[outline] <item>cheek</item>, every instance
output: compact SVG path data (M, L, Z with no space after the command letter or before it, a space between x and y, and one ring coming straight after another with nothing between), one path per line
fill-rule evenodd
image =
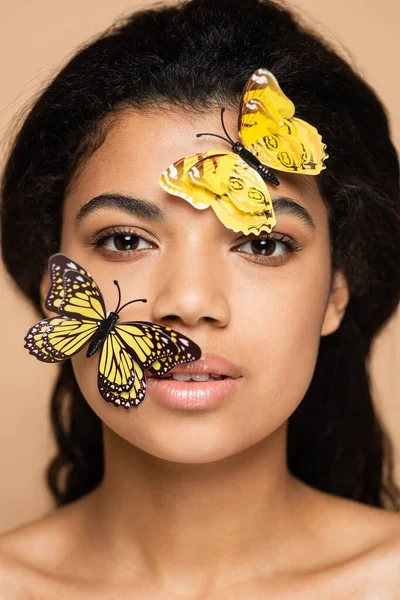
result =
M280 274L271 276L268 283L256 293L252 290L252 298L243 298L242 306L254 307L241 317L245 327L242 334L242 341L246 340L249 355L253 365L250 369L249 378L249 392L253 405L253 410L258 410L261 418L268 406L268 427L273 429L285 421L296 408L303 398L310 384L314 371L319 347L321 330L329 292L330 278L329 260L322 257L313 265L307 264L307 270L298 268L291 271L287 270L284 276ZM266 417L257 420L260 428L266 425Z

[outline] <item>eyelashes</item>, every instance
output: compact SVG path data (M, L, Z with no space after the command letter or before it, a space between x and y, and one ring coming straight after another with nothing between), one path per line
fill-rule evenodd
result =
M144 242L150 246L155 247L156 245L154 241L150 241L139 232L131 228L121 227L111 227L101 231L89 239L89 244L103 250L105 252L117 254L118 253L130 253L142 250L146 248L139 248L140 241Z
M278 266L288 260L295 253L302 249L301 245L293 238L287 235L276 232L268 234L264 233L258 236L248 236L239 244L232 248L235 253L246 255L247 259L255 262ZM89 244L96 247L100 253L113 260L118 260L118 257L125 260L137 255L144 250L156 248L157 244L133 228L115 226L100 231L89 240ZM248 245L248 251L240 249Z
M258 256L267 256L270 249L275 249L277 245L281 245L291 252L297 251L301 249L297 241L287 235L276 233L275 232L270 234L263 234L259 236L256 236L235 247L238 248L247 244L258 253ZM267 254L261 254L261 252L267 252Z

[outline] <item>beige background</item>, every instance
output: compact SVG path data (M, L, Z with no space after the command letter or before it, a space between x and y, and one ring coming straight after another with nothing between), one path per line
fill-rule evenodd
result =
M4 531L45 514L52 508L52 501L44 482L44 468L53 450L48 412L50 391L56 374L56 367L33 360L23 348L23 336L38 316L18 293L0 264L0 307L2 318L0 342L1 388L0 450L0 531ZM0 0L0 59L2 79L0 98L1 164L3 164L5 149L15 125L15 116L20 109L71 55L76 47L109 25L117 16L150 3L124 0L71 0L60 3L49 0ZM289 3L330 41L339 40L340 51L355 64L375 88L388 108L396 144L400 149L400 128L398 63L400 46L398 23L400 19L400 5L394 0L293 0ZM372 364L376 392L376 405L396 443L397 451L397 478L400 483L400 314L377 341Z

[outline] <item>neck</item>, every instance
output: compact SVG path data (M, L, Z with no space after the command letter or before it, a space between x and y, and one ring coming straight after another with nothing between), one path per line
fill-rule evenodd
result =
M286 424L267 438L240 453L206 464L184 464L160 459L130 444L107 428L104 429L105 475L101 485L92 495L90 512L93 528L89 535L97 537L96 548L103 548L107 556L124 556L123 565L131 564L145 576L164 586L177 581L191 589L222 585L222 582L258 568L280 568L287 557L283 548L289 549L295 531L299 529L300 484L286 469Z

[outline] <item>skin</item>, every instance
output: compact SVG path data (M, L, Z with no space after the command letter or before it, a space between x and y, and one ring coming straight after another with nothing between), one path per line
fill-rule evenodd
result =
M219 109L202 114L167 108L162 111L127 111L116 120L101 147L79 167L65 200L60 250L86 267L100 287L108 310L114 310L118 301L113 279L120 281L123 302L136 298L147 298L148 302L130 305L121 313L121 320L150 320L173 327L198 343L203 351L222 355L239 367L244 377L240 388L216 409L184 412L158 404L148 391L143 404L126 412L103 401L97 389L98 354L88 360L82 352L73 359L74 371L85 398L103 422L105 477L99 488L82 499L0 540L3 560L12 576L3 578L12 599L26 586L50 598L56 588L58 597L103 598L148 598L210 600L257 598L267 593L282 599L338 598L338 594L372 593L378 572L380 593L384 574L389 599L398 582L400 525L398 515L320 492L301 482L287 470L286 455L288 419L304 397L313 374L321 337L338 329L348 301L348 288L342 273L331 271L327 212L313 177L278 173L280 187L268 186L273 200L286 195L309 212L314 228L292 211L277 210L277 222L272 235L294 238L302 249L293 253L278 240L263 263L255 261L260 245L224 227L211 208L200 212L182 199L166 194L158 184L159 175L169 164L186 155L214 148L230 149L222 140L194 136L201 131L220 133ZM152 221L118 208L102 207L76 223L78 212L96 195L114 192L146 200L167 212L165 221ZM139 248L122 254L116 250L112 231L102 246L91 243L95 234L115 226L142 237ZM229 132L235 131L236 113L227 111L225 121ZM44 273L41 289L43 301L50 285Z

